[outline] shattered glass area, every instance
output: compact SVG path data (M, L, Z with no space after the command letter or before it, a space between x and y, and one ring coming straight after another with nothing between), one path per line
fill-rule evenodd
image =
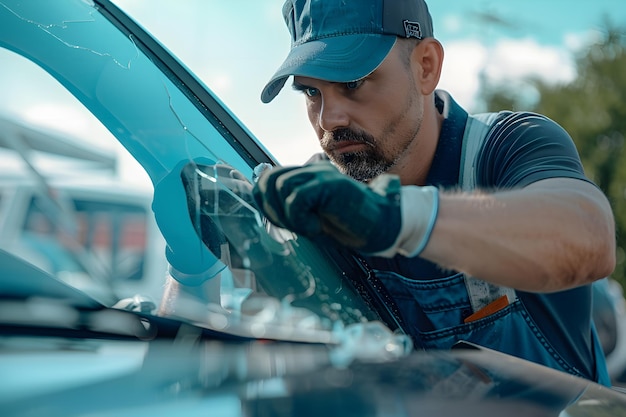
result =
M287 230L276 227L263 218L255 207L251 193L252 183L224 162L209 166L189 163L183 171L183 181L187 191L190 213L204 243L227 268L211 280L219 282L220 292L219 305L197 306L201 311L199 318L208 317L213 326L222 326L236 334L251 334L257 337L268 337L332 343L338 346L332 353L331 358L336 365L347 365L356 358L384 361L404 356L412 349L411 341L405 336L393 333L376 318L367 305L351 291L349 285L344 286L343 274L324 259L325 255L311 244ZM197 310L185 314L191 317L197 316Z
M268 223L255 208L251 195L256 163L246 154L220 118L201 104L187 84L163 68L162 62L142 47L133 34L124 34L108 21L93 2L77 0L59 2L46 0L25 2L0 0L0 46L24 56L37 63L94 115L132 157L140 163L154 186L170 174L179 175L186 194L190 218L197 234L197 245L205 245L215 258L215 263L222 266L197 297L179 294L168 313L212 329L242 335L263 338L281 338L337 343L344 347L336 359L341 362L360 355L385 358L405 355L411 348L410 340L404 335L394 333L381 323L380 315L348 276L367 276L347 254L333 254L286 230L277 228ZM126 295L122 308L143 310L152 308L140 296ZM149 280L163 282L165 272L145 267L152 275Z
M393 348L393 334L378 322L368 324L368 318L374 318L366 305L343 285L342 274L324 261L324 255L310 243L284 229L278 228L265 220L255 208L251 193L252 184L236 170L223 163L210 166L191 164L186 166L183 176L190 202L190 213L204 243L228 268L216 278L220 280L221 306L241 323L252 323L251 332L262 338L276 331L283 335L286 329L292 338L315 334L315 338L335 343L342 338L352 341L376 340L384 346L383 352L393 355L403 354L410 345L406 340ZM361 330L354 330L355 323ZM314 262L304 262L308 258ZM346 325L352 325L348 331Z

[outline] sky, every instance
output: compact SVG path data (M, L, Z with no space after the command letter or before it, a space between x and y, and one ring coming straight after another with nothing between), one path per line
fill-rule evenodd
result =
M283 165L301 164L321 149L306 116L304 98L287 86L271 104L260 103L260 92L289 51L289 36L281 15L282 0L114 0L120 7L128 12L172 51L212 90ZM433 18L435 35L443 44L445 51L444 67L439 87L450 92L459 103L470 111L481 111L477 96L481 74L498 82L514 83L531 74L551 83L569 82L576 77L573 53L597 40L606 19L621 27L626 27L626 7L623 0L510 0L502 1L480 0L430 0L429 7Z

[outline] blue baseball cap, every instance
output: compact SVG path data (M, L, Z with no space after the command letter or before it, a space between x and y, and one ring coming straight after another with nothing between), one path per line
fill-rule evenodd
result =
M262 91L261 100L265 103L270 102L282 89L289 76L302 76L334 82L346 82L355 81L363 78L375 70L389 53L398 37L422 39L433 36L432 20L426 4L423 0L287 0L283 6L283 15L292 38L290 51L286 59Z

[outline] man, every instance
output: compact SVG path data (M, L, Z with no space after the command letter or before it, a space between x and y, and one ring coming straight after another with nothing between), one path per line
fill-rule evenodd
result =
M430 14L423 0L287 0L282 10L293 41L289 55L262 92L262 100L269 103L292 75L294 88L304 94L308 115L325 154L303 167L277 168L263 174L254 188L256 202L271 222L318 240L347 246L362 254L392 295L417 346L424 348L449 348L463 339L606 384L608 380L604 360L591 319L591 282L611 274L615 264L614 222L608 200L585 176L575 146L566 132L551 120L537 114L501 112L483 120L470 117L446 92L437 90L444 55L442 45L434 38ZM470 133L470 126L482 123L483 131ZM474 159L468 143L477 141ZM473 183L459 177L475 176Z

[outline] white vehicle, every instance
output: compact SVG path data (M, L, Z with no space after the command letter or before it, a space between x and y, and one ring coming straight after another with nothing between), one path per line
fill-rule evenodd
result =
M71 138L5 118L0 119L0 248L28 261L107 305L139 294L157 304L161 296L166 267L164 252L164 241L155 223L151 209L152 190L148 187L123 181L116 173L117 158L114 153L96 149Z

